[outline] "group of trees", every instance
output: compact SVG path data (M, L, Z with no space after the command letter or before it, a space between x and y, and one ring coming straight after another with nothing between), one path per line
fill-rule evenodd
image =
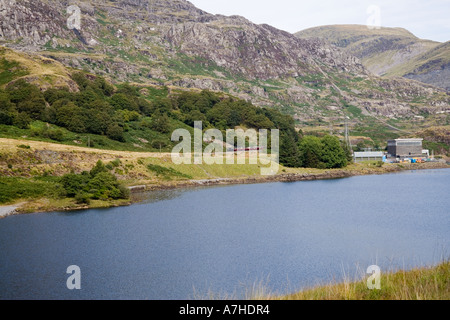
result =
M79 87L80 92L71 92L67 89L60 89L52 88L43 92L37 87L23 80L19 80L7 86L6 90L0 90L0 124L13 125L23 129L28 128L32 121L39 120L65 128L72 132L105 135L114 140L125 142L123 133L127 131L131 122L135 122L140 126L165 134L171 131L170 125L171 119L180 121L192 127L195 121L202 121L204 128L213 127L223 130L237 126L242 126L258 129L264 128L269 129L278 125L280 120L271 119L275 117L279 119L284 116L276 112L255 107L250 102L205 90L201 92L182 92L157 98L150 101L139 92L139 88L126 84L115 87L110 84L101 77L91 77L81 72L75 72L72 77ZM293 127L293 122L288 124Z
M140 95L137 88L127 85L116 88L100 77L90 79L85 73L77 72L71 76L78 85L80 92L71 92L65 88L58 89L52 88L43 92L37 87L23 80L19 80L7 86L5 90L0 90L0 124L13 125L23 129L27 129L32 121L39 120L65 128L70 131L77 133L88 133L105 135L114 140L125 142L124 133L128 127L129 122L136 121L143 117L152 115L152 104Z
M67 174L61 177L61 184L65 192L65 195L70 198L75 198L78 203L84 203L89 204L91 199L99 200L118 199L128 199L130 194L128 189L119 183L115 175L110 172L107 167L99 160L96 165L92 168L90 172L84 172L80 174Z
M113 86L101 77L90 76L82 72L75 72L71 77L78 84L79 92L71 92L67 89L51 88L44 92L37 87L22 80L15 81L0 92L0 124L13 125L23 129L28 128L32 121L38 120L61 127L76 133L88 133L106 136L117 141L126 142L124 133L132 129L152 130L169 137L173 129L171 123L181 122L193 128L195 121L203 121L203 128L216 128L223 131L238 126L257 129L280 129L280 164L291 167L306 166L332 168L346 166L345 151L336 138L326 137L322 139L311 137L302 138L296 131L294 119L273 109L255 107L251 102L226 95L208 91L194 92L183 91L156 97L151 99L142 95L139 88L128 84ZM56 140L61 140L62 131L47 131L46 137ZM155 145L160 146L166 143L159 141Z
M256 129L267 129L274 128L274 122L271 120L274 113L267 113L267 109L259 108L255 106L250 102L232 97L222 97L215 93L208 91L202 91L201 93L189 92L184 92L173 97L172 104L174 116L179 120L190 126L194 126L194 121L202 121L205 127L213 127L222 130L239 126L243 126Z
M300 166L304 167L325 169L345 167L351 159L351 155L348 148L343 144L342 144L338 138L334 136L327 135L321 138L314 136L306 136L302 138L299 144L299 162Z

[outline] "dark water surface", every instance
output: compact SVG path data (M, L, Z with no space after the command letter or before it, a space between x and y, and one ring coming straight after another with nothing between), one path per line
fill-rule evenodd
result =
M147 201L129 207L75 212L59 212L14 216L0 220L0 299L180 299L207 298L209 291L217 295L241 298L246 290L256 283L262 282L267 291L285 293L346 276L353 278L372 264L380 265L382 271L434 264L447 257L450 240L450 169L439 169L374 176L365 176L336 180L246 185L154 192L146 195ZM81 270L81 290L67 290L67 267L71 265L78 265Z

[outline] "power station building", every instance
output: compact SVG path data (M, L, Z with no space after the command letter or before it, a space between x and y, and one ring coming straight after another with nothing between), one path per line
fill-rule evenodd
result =
M423 139L402 139L388 140L388 154L393 157L401 158L414 157L419 157L423 156Z

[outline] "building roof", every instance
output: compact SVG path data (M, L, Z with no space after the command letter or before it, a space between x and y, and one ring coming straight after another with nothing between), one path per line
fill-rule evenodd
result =
M422 141L425 139L421 138L409 138L407 139L392 139L387 141Z
M384 153L382 152L354 152L354 157L358 158L361 157L383 157L384 155Z

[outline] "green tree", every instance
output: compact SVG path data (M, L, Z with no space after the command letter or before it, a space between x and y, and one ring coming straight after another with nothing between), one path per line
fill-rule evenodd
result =
M291 167L300 167L301 165L299 150L297 144L292 136L289 135L284 132L280 132L280 150L279 159L280 163L284 166Z
M93 103L99 99L99 94L93 88L89 87L86 88L86 89L78 93L77 93L75 97L77 106L79 106L85 108L90 108Z
M53 88L51 88L44 92L44 97L47 102L52 105L55 102L62 99L66 99L69 101L74 100L74 96L72 93L71 94L67 88L57 89Z
M85 174L78 174L70 173L72 174L67 174L61 177L60 183L61 183L64 189L67 196L70 197L74 197L85 188L90 179L89 175Z
M111 96L114 92L115 88L102 77L99 77L99 76L93 81L92 85L96 90L101 92L106 96Z
M300 142L299 146L300 156L300 162L301 166L309 168L324 168L325 164L321 161L322 157L322 149L323 147L320 138L313 136L305 136Z
M127 198L127 193L125 188L121 187L117 179L114 175L109 172L100 172L93 177L88 183L87 188L92 195L93 199L100 199L104 200L111 199L118 199Z
M46 106L45 99L42 97L36 97L34 98L35 99L22 101L17 104L17 110L20 112L24 112L28 114L32 119L39 120L43 118L43 114L45 110Z
M120 142L125 142L125 139L123 133L124 133L124 129L116 123L113 123L108 126L106 133L109 138Z
M127 96L132 98L136 98L140 95L137 87L133 86L128 83L124 83L117 89L117 93L126 95Z
M95 177L98 174L102 172L108 172L108 170L104 163L100 160L98 161L97 161L96 165L92 168L90 172L89 172L91 177Z
M167 133L170 131L169 124L170 126L169 117L166 115L168 114L164 114L159 110L153 114L152 118L151 129L157 131L161 133Z
M323 150L321 155L321 159L323 163L325 163L326 168L341 168L347 166L348 162L347 155L342 146L338 138L334 136L328 135L322 138L321 143L323 146Z
M108 127L111 125L112 121L110 114L104 111L100 111L95 109L88 109L85 113L86 116L85 125L87 132L95 134L106 134Z
M186 114L183 122L192 127L194 126L194 122L197 121L201 121L203 122L205 127L207 126L206 122L207 120L205 115L198 110L195 109Z
M152 114L158 111L158 109L161 113L168 114L171 112L173 107L172 104L171 100L167 98L159 98L152 102Z
M138 111L140 110L136 101L133 97L128 96L123 93L118 93L113 95L111 99L111 103L117 110L124 109Z
M10 97L11 102L16 103L16 104L25 101L35 99L33 98L44 97L39 89L39 88L27 82L23 79L20 79L9 85L6 90Z
M24 112L22 112L17 114L16 114L13 120L13 122L14 126L15 126L22 129L28 129L30 124L31 124L32 120L28 114Z
M12 125L13 123L14 118L12 114L3 110L0 109L0 124L8 125Z
M85 89L90 85L90 81L87 78L86 74L82 72L76 72L72 74L72 78L77 84L80 90L84 90Z
M138 98L140 99L137 99L137 103L139 110L143 115L147 116L151 116L151 115L153 112L154 111L151 103L146 100L142 98Z
M64 127L73 132L82 133L86 132L86 128L85 126L86 120L86 116L85 111L81 108L77 106L72 102L69 102L56 110L56 124L60 126Z

